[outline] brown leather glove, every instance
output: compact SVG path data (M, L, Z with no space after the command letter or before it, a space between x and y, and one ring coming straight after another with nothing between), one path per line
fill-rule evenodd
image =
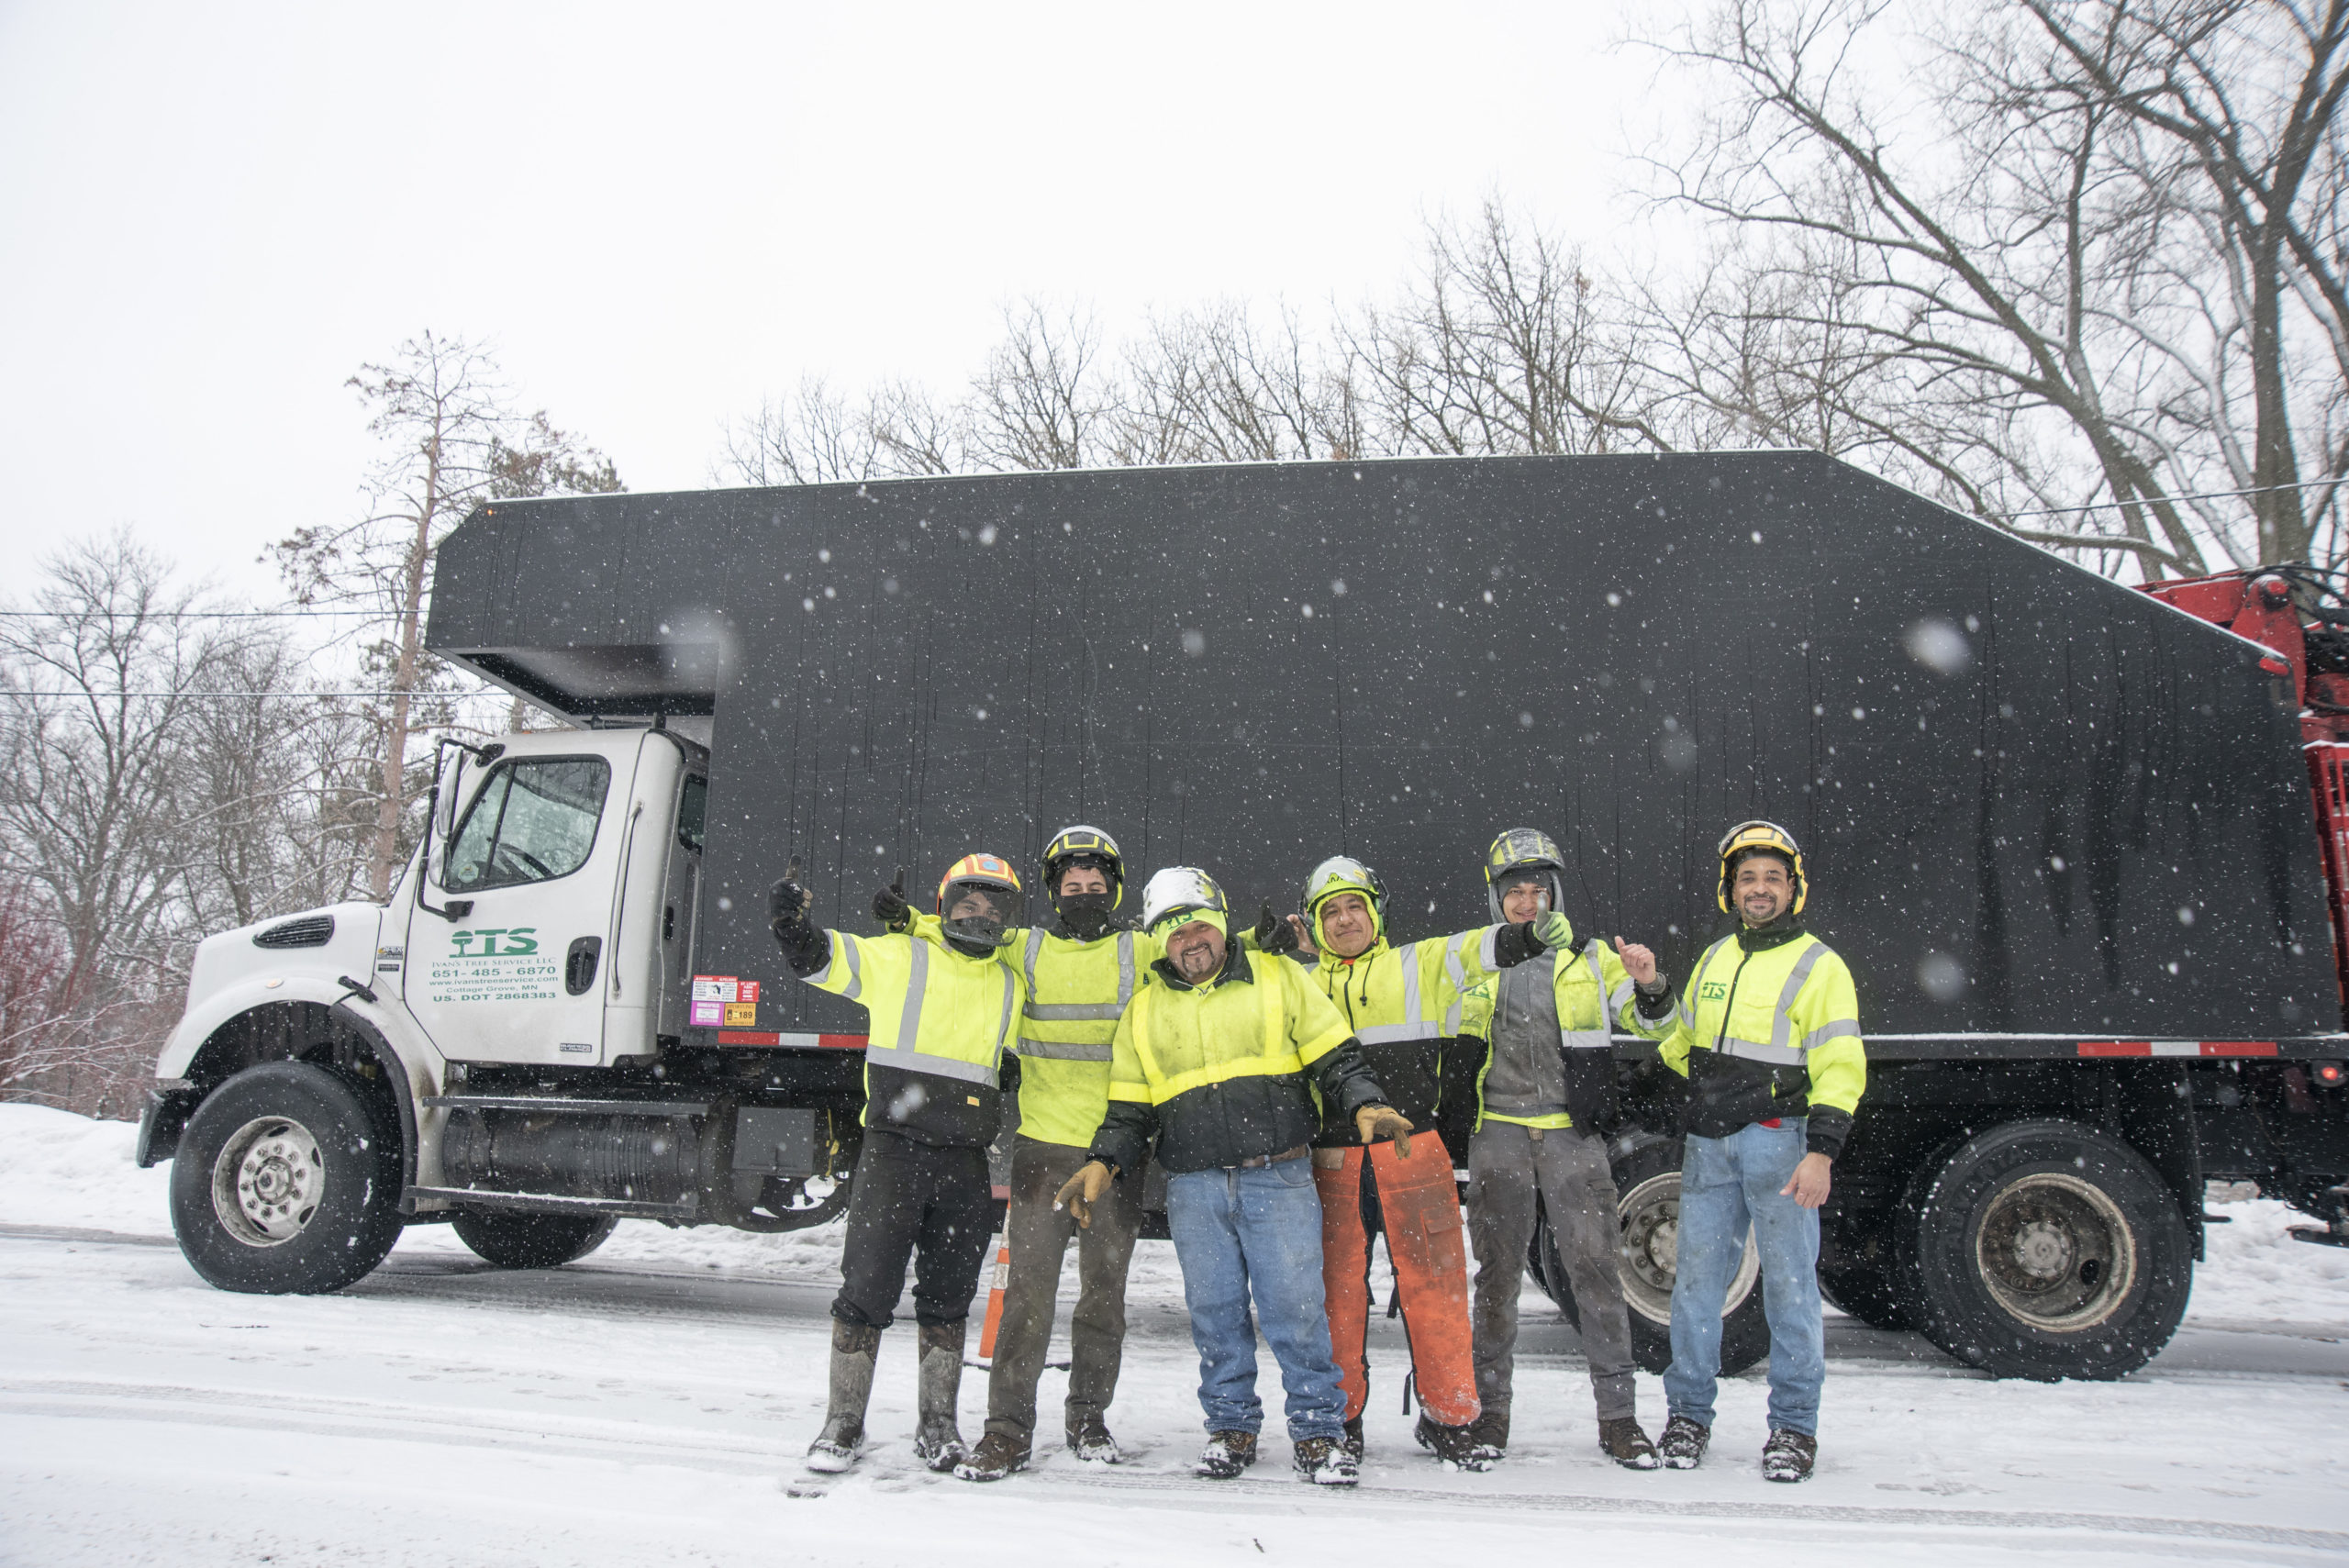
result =
M1088 1162L1055 1193L1054 1208L1066 1208L1083 1228L1089 1229L1091 1205L1107 1194L1112 1184L1113 1175L1108 1166L1099 1160Z
M1390 1137L1396 1141L1397 1159L1408 1159L1410 1155L1410 1137L1414 1124L1388 1106L1367 1106L1356 1110L1355 1120L1362 1141L1366 1144Z

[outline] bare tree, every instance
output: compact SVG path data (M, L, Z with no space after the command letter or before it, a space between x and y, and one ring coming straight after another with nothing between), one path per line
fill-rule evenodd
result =
M2202 571L2213 547L2242 564L2306 550L2297 503L2275 504L2305 482L2288 440L2258 432L2293 364L2294 346L2257 326L2261 298L2290 295L2290 276L2256 277L2290 249L2279 239L2264 254L2201 167L2210 160L2150 116L2184 73L2178 39L2230 40L2200 59L2207 134L2236 149L2338 148L2333 21L2295 28L2287 0L2099 0L1961 11L1936 34L1896 30L1881 0L1724 0L1705 23L1665 40L1674 59L1698 69L1698 96L1712 105L1686 156L1655 165L1664 198L1722 221L1748 272L1735 312L1707 326L1717 345L1765 324L1790 353L1762 378L1784 383L1798 356L1830 344L1841 356L1817 387L1849 450L1996 520L2044 513L2050 524L2016 528L2045 542L2134 554L2143 565ZM2309 58L2295 90L2277 90L2293 37ZM2303 406L2339 406L2337 368ZM2245 153L2278 194L2277 154ZM2085 520L2099 491L2113 500L2111 524ZM2264 495L2236 501L2207 493L2232 488Z
M1100 332L1088 310L1029 300L1006 311L1007 339L994 350L973 389L967 439L971 456L983 465L1008 469L1043 470L1093 466L1109 460L1108 440L1119 404L1119 394L1103 361Z
M300 604L346 604L373 612L372 636L362 649L363 671L390 692L382 714L374 832L368 881L376 896L385 896L402 854L405 809L414 793L409 745L419 721L449 723L447 705L420 714L410 693L460 689L421 646L431 561L441 539L478 505L488 499L573 490L612 491L621 484L609 461L551 426L543 412L522 420L511 410L509 392L489 351L479 344L425 332L404 345L394 365L365 365L350 382L370 412L369 428L385 448L370 483L371 509L355 523L305 528L274 547L274 553Z
M802 380L796 396L766 399L753 415L728 426L714 477L756 487L860 481L882 476L887 470L888 453L878 436L869 412L852 409L846 399L833 393L820 375Z
M1197 311L1153 318L1142 339L1124 351L1127 402L1117 417L1111 460L1120 463L1216 462L1289 461L1359 455L1364 446L1358 409L1343 361L1308 337L1296 311L1283 307L1268 328L1238 302L1225 301Z

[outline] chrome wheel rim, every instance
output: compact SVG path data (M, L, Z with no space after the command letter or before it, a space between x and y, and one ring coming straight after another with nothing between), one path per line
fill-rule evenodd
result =
M1618 1207L1621 1229L1620 1269L1628 1307L1654 1324L1668 1326L1671 1318L1671 1295L1676 1276L1676 1250L1681 1173L1674 1170L1647 1179L1622 1195ZM1725 1319L1747 1300L1758 1280L1760 1266L1758 1247L1749 1227L1741 1260L1724 1299L1722 1316Z
M279 1246L299 1236L316 1214L326 1189L326 1170L317 1140L304 1125L281 1116L249 1120L228 1140L213 1165L213 1205L221 1227L240 1242L257 1248Z
M1997 1192L1986 1205L1975 1237L1977 1274L2000 1309L2030 1328L2051 1333L2074 1333L2098 1327L2111 1318L2132 1293L2140 1271L2133 1232L2114 1200L2096 1184L2059 1171L2021 1176Z

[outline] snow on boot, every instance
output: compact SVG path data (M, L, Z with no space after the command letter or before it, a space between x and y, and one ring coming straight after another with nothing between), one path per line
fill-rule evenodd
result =
M1362 1417L1356 1416L1344 1421L1343 1447L1358 1461L1363 1457L1364 1450L1364 1438Z
M933 1472L951 1472L968 1451L959 1433L958 1405L967 1322L920 1325L918 1379L918 1428L914 1446L915 1457Z
M1194 1473L1202 1478L1221 1480L1234 1478L1256 1461L1258 1437L1251 1431L1228 1430L1212 1433L1194 1468Z
M1658 1468L1660 1462L1656 1448L1632 1416L1603 1420L1598 1423L1599 1445L1611 1460L1626 1468L1644 1471Z
M1488 1468L1505 1457L1509 1435L1509 1416L1506 1410L1497 1411L1486 1407L1469 1429L1477 1453Z
M834 1319L829 1367L829 1407L824 1428L808 1450L805 1466L812 1472L834 1473L846 1471L854 1463L864 1443L864 1424L882 1330Z
M1030 1457L1029 1451L1008 1436L996 1431L985 1432L974 1450L952 1468L957 1478L974 1482L991 1482L999 1480L1028 1466Z
M1066 1429L1068 1448L1080 1462L1117 1465L1126 1458L1098 1411L1087 1415Z
M1419 1445L1432 1452L1439 1460L1461 1469L1480 1471L1489 1468L1491 1462L1480 1455L1474 1435L1474 1425L1448 1426L1435 1422L1423 1412L1419 1417L1414 1434Z
M1674 1415L1669 1419L1659 1442L1660 1454L1665 1467L1685 1470L1697 1468L1702 1460L1709 1441L1709 1428L1683 1416Z
M1795 1483L1807 1480L1813 1472L1817 1447L1815 1437L1790 1429L1779 1429L1771 1430L1763 1451L1763 1473L1766 1480L1783 1483Z
M1319 1485L1353 1486L1358 1484L1359 1474L1358 1462L1341 1441L1326 1439L1309 1439L1295 1443L1294 1466L1299 1477Z

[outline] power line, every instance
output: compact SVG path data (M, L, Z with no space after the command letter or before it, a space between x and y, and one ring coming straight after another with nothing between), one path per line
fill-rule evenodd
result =
M139 697L274 698L279 697L321 697L367 699L400 697L460 699L505 694L495 688L478 692L311 691L237 690L140 691L119 692L101 689L38 691L34 690L0 690L0 697L101 698Z
M307 606L279 610L201 611L156 611L145 617L158 620L337 617L372 617L389 621L402 618L402 612L364 609L338 609ZM106 613L8 608L0 610L0 617L14 618L42 617L54 618L88 614L90 618L113 620L142 618L129 612Z
M2340 485L2344 482L2336 478L2244 489L2145 496L2132 500L2088 504L2076 506L2044 508L1989 514L2006 518L2071 514L2147 506L2164 501L2180 501L2234 497Z

